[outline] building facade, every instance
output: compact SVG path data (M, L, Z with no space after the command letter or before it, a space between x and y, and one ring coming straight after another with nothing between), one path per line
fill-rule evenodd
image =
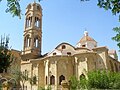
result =
M75 75L79 80L80 76L87 76L87 72L97 70L109 70L115 72L119 72L120 70L120 63L118 60L117 55L115 50L109 50L106 46L102 46L102 47L97 46L97 42L92 38L89 35L87 31L85 31L83 36L80 40L76 45L77 46L73 46L69 44L64 42L60 44L52 51L47 53L48 54L41 55L42 34L42 9L39 3L33 2L35 3L31 3L27 6L25 16L26 14L25 22L24 35L24 45L23 50L21 54L21 71L25 73L26 72L28 72L28 77L33 78L34 82L31 84L28 79L28 81L26 81L24 87L25 85L26 90L38 90L39 87L43 87L47 88L49 84L50 86L51 84L52 90L60 90L61 88L61 84L62 80L69 81L71 76Z

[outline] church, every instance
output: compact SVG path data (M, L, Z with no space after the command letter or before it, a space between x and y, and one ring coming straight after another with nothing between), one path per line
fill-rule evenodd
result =
M97 70L109 70L115 72L119 72L120 70L120 63L118 60L118 58L115 50L109 50L106 46L102 46L102 47L97 46L97 41L96 41L91 37L90 37L88 32L86 30L84 33L82 38L77 42L76 46L72 46L71 44L64 42L55 47L53 51L46 53L48 54L41 55L42 35L42 9L41 5L35 2L33 3L31 3L27 6L25 16L25 24L23 36L24 36L23 50L21 53L21 72L26 73L28 76L29 77L34 79L34 81L32 85L29 81L26 81L24 87L25 85L26 90L38 90L39 87L43 87L47 88L49 84L50 85L51 85L52 90L61 90L61 83L64 79L67 83L70 79L70 77L74 75L75 76L79 79L82 76L87 76L87 72Z

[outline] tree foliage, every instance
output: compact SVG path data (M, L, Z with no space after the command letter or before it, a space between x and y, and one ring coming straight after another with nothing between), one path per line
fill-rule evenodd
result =
M46 87L38 87L38 90L48 90L52 90L51 86L49 84L46 89L44 88Z
M120 49L120 27L116 27L112 29L117 33L114 37L111 38L117 42L117 45Z
M10 50L8 46L9 40L9 39L7 36L6 38L4 37L2 38L1 36L0 49L0 72L1 74L4 70L6 73L7 70L10 66L13 60L13 57Z
M21 81L22 89L23 90L25 89L25 82L29 81L31 79L28 77L28 73L30 73L26 70L23 72L21 72L19 67L15 66L17 67L13 67L15 68L11 70L12 78L13 78L17 81L17 85L21 85L20 84Z
M120 13L120 0L98 0L98 5L100 8L104 8L106 10L111 10L111 12L115 15Z
M7 0L7 9L4 11L7 13L11 13L13 17L16 16L18 16L20 19L22 14L20 4L20 0ZM42 0L37 0L40 2ZM0 0L1 3L3 1L1 0Z
M120 0L98 0L98 1L97 5L101 8L104 8L106 10L110 10L111 11L113 15L118 15L119 17L119 23L120 21ZM22 13L21 13L20 0L7 0L7 7L6 11L8 14L8 12L12 14L13 18L15 16L19 16L17 17L21 18ZM120 49L120 35L119 30L120 32L120 27L117 27L113 29L117 34L116 33L116 37L115 35L112 39L116 41L118 44L117 44ZM80 0L83 1L91 1L89 0ZM39 2L42 0L38 0ZM0 0L1 3L2 0ZM117 28L117 32L116 30Z
M118 15L119 17L119 23L120 21L120 0L98 0L98 1L97 5L101 8L104 8L106 10L110 10L111 11L113 15ZM117 46L118 46L120 50L120 27L119 26L112 29L117 33L114 37L111 38L117 42ZM91 1L89 0L80 0L83 1Z
M81 79L76 81L75 83L76 83L75 87L74 88L76 89L72 89L70 90L85 89L89 89L87 90L94 89L120 89L120 80L119 76L120 78L120 73L105 71L92 71L94 72L89 72L88 75L87 79L85 78L81 78ZM70 88L72 86L71 84Z
M70 79L70 89L72 90L76 90L78 85L78 81L79 82L75 76L72 76Z
M90 88L101 89L120 89L120 81L119 76L120 78L120 73L105 71L93 71L95 72L90 72L88 75L88 85Z
M8 12L12 14L13 18L15 16L19 16L17 17L21 18L21 13L20 0L7 0L7 9L5 11L7 14ZM1 3L3 1L1 0L0 0Z

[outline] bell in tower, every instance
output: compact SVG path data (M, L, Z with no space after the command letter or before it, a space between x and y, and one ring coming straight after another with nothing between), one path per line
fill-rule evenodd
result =
M41 50L42 34L42 9L40 5L41 4L39 4L35 2L33 3L32 3L27 6L25 16L26 16L25 21L24 36L24 43L23 48L22 57L26 59L30 59L35 58L41 55Z

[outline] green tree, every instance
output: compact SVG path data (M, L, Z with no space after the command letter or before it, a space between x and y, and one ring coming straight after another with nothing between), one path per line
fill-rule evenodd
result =
M92 90L101 89L112 89L110 90L116 89L120 89L120 80L119 76L120 78L120 73L113 72L107 71L91 71L93 72L88 72L87 77L88 78L82 77L80 77L80 80L77 80L77 78L75 76L71 77L70 82L71 80L70 85L70 90L78 90L78 89L82 90L87 89L89 90L94 89Z
M17 85L20 86L20 82L21 82L22 88L22 90L25 90L25 82L29 80L28 75L29 72L26 70L22 72L20 70L17 66L15 67L13 67L15 68L11 70L12 78L13 78L17 81Z
M101 8L104 8L106 10L110 10L111 11L113 15L118 15L119 17L119 23L120 21L120 0L98 0L98 1L97 5ZM7 9L5 10L8 14L8 12L12 14L13 18L15 16L18 16L20 19L22 14L21 11L20 4L20 0L7 0ZM119 34L120 30L120 27L117 27L112 29L117 33L116 36L115 35L112 39L116 41L118 44L117 44L120 49L120 37L119 39L120 35L120 32ZM79 0L82 1L91 1L89 0ZM42 0L38 0L39 2ZM1 3L2 0L0 0ZM116 30L117 28L117 32Z
M9 39L7 36L6 38L1 36L0 49L0 73L7 72L7 70L10 66L13 60L13 57L10 50L8 46L9 40Z
M120 80L119 76L120 78L120 73L105 71L92 71L94 72L89 72L88 75L88 79L84 79L80 80L80 83L78 87L80 87L81 90L81 88L84 89L120 89ZM80 85L81 84L83 85Z
M117 33L114 37L111 38L117 42L117 45L120 49L120 27L116 27L112 29ZM120 51L120 50L119 49L119 51Z
M8 12L12 14L13 18L15 16L18 16L20 19L22 14L20 4L20 0L6 0L7 2L7 9L5 11L7 14ZM40 2L42 0L37 0ZM1 0L0 0L1 3L3 1Z
M70 90L77 90L78 84L79 82L75 76L72 76L70 79L70 83L69 81L70 85Z
M81 76L79 80L78 90L79 89L89 89L88 82L88 81L85 76Z
M50 85L48 85L47 89L46 89L43 87L39 87L38 90L53 90L52 89Z
M119 23L120 21L120 0L98 0L98 1L97 5L101 8L104 8L106 10L110 10L111 11L113 15L118 15L119 19ZM117 42L117 46L118 46L120 50L120 26L114 28L113 29L116 33L117 34L113 37L111 38ZM80 0L83 1L91 1L89 0Z
M111 11L113 15L118 15L119 17L119 23L120 21L120 0L98 0L98 4L97 4L100 8L104 8L106 10L110 10ZM119 26L112 29L117 33L112 39L116 41L117 43L117 45L120 49L120 27Z

